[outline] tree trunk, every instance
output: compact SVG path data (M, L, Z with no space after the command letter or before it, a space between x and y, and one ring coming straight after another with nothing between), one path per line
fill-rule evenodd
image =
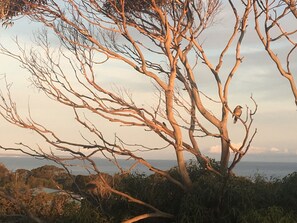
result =
M166 91L166 111L168 120L172 126L174 135L175 143L174 147L176 152L177 162L180 174L183 182L187 189L190 190L192 186L192 182L189 176L186 166L186 164L183 153L182 138L182 133L180 128L175 119L173 111L173 91L172 89Z
M181 146L178 146L178 148L176 148L176 152L178 165L180 174L182 178L183 182L188 190L191 190L192 186L192 182L188 173L188 171L186 167L186 163L183 155L183 151Z
M221 167L221 172L222 174L226 174L228 169L228 165L230 154L230 149L229 151L230 143L227 125L228 115L228 111L225 106L223 106L222 111L222 118L221 125L219 130L221 135L221 158L220 163Z
M221 154L221 158L220 162L221 166L221 173L226 174L228 169L228 165L230 154L229 148L230 144L230 142L225 139L228 139L228 133L225 131L222 133L223 137L221 137L221 150L222 150Z

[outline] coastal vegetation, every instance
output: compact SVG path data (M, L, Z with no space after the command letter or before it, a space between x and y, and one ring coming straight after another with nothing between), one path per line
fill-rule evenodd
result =
M24 221L33 222L144 222L292 222L296 217L296 192L292 189L296 182L296 173L281 180L266 181L260 177L249 179L233 176L233 170L251 148L258 131L253 124L259 107L251 92L244 92L245 97L239 98L237 94L249 90L239 87L243 72L249 75L260 70L252 64L243 70L250 47L245 40L249 33L260 42L256 47L275 67L275 71L287 82L293 100L297 105L297 90L294 78L296 53L296 26L291 26L297 19L296 1L282 0L227 0L22 0L5 0L0 2L0 22L8 29L24 17L34 24L39 24L42 30L34 33L34 40L26 45L17 37L13 48L4 42L0 44L0 54L16 62L12 68L18 65L29 75L31 86L40 96L36 101L22 107L15 100L12 85L6 77L1 78L0 103L0 119L28 133L30 137L17 133L13 143L1 141L0 148L3 152L21 153L55 162L63 169L47 166L31 170L18 170L12 173L2 166L1 179L1 217L25 217ZM177 166L170 170L162 169L157 163L153 164L148 157L158 157L167 154L173 156ZM96 157L105 158L117 168L119 173L112 176L102 172L102 163L94 163ZM73 176L68 172L72 162L92 174ZM213 161L206 149L210 144L217 148L219 162ZM138 164L152 172L150 176L131 172ZM131 160L131 165L127 168L123 167L119 160ZM255 81L262 88L261 72ZM187 163L188 157L195 159L193 163Z
M156 218L139 222L168 222L191 223L199 222L206 223L266 223L276 222L295 223L297 218L297 194L296 190L297 180L297 172L288 175L282 179L266 179L259 175L250 178L230 176L227 183L225 179L203 169L192 162L187 165L190 176L194 183L192 193L186 193L158 174L146 175L141 173L127 174L116 174L112 176L105 174L105 178L110 180L115 188L153 205L175 216L174 219L166 220ZM1 165L0 186L0 222L11 222L12 218L18 222L37 222L86 223L93 222L116 223L147 212L147 210L105 190L104 185L100 183L100 178L95 175L79 175L75 176L69 175L62 169L55 166L43 166L30 171L18 170L11 172ZM168 173L178 176L177 168L171 168Z

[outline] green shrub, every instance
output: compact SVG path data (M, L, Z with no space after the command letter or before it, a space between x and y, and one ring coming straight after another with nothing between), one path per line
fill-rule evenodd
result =
M297 172L293 172L295 173L290 174L282 179L278 193L279 204L278 202L278 204L288 210L294 210L297 214Z
M291 212L288 212L284 210L284 209L280 207L279 207L274 206L263 209L255 210L251 210L249 211L241 217L240 222L241 223L296 223L297 221L297 215L295 215Z
M232 177L227 183L226 190L226 194L225 196L228 201L229 206L236 207L242 211L250 209L254 209L265 208L276 204L277 200L276 194L278 190L279 186L278 182L276 180L275 182L267 181L265 179L258 176L256 181L243 177Z
M159 219L153 218L140 221L144 223L170 222L185 223L231 223L235 222L242 223L257 223L274 222L287 223L296 222L297 216L297 173L292 173L281 180L275 179L267 179L259 174L251 179L243 177L231 176L227 177L219 176L206 170L196 162L192 161L187 166L190 176L193 181L193 189L187 193L164 177L154 174L149 176L138 173L111 176L105 175L108 182L117 190L124 192L165 212L175 215L177 219ZM56 179L62 179L63 184L66 180L59 175L50 179L35 177L29 174L27 180L15 182L11 174L2 175L4 185L0 189L6 194L11 195L28 207L33 214L42 219L46 219L50 222L80 223L89 222L116 223L142 214L151 212L152 210L144 206L133 203L118 195L110 193L96 193L87 186L93 182L101 185L97 175L83 176L77 175L71 191L81 194L84 198L81 204L68 202L60 196L59 199L55 199L47 205L39 205L47 200L47 196L37 196L33 199L30 193L30 187L43 186L52 186ZM1 209L0 214L17 214L21 212L19 206L2 198L0 202ZM175 179L180 180L178 168L172 168L167 172ZM213 165L218 169L218 164L213 161ZM70 189L71 180L67 183ZM29 195L24 197L27 191ZM24 187L20 189L22 183Z
M97 223L108 223L113 222L107 216L100 212L100 210L92 205L87 201L83 200L81 204L81 208L77 210L78 209L73 209L73 204L67 204L69 205L64 208L66 209L64 215L55 221L57 223L88 223L92 222Z

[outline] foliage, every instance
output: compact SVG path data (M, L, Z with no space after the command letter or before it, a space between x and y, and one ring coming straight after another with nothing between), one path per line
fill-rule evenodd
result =
M297 184L297 172L293 172L295 173L290 174L281 180L280 187L278 193L278 195L279 205L283 207L288 210L289 209L293 208L294 211L297 212L297 192L296 188Z
M151 9L153 4L156 4L156 5L165 7L166 5L170 4L170 0L157 0L153 3L153 1L133 0L122 1L118 0L114 0L110 1L105 1L103 9L104 8L106 11L106 13L112 13L114 14L118 12L123 10L124 12L128 14L141 15L141 13L144 13L149 14L150 10ZM153 10L152 13L154 13Z
M296 219L297 215L290 212L285 211L282 207L272 206L267 208L258 210L253 210L242 216L240 222L243 223L251 223L249 222L258 223L296 223Z
M102 223L107 223L112 222L107 218L109 217L104 216L98 209L91 205L88 201L84 200L81 204L81 206L78 210L77 208L73 209L73 204L71 204L71 203L64 207L64 213L60 217L55 220L56 223L87 223L91 222Z
M0 5L0 21L3 20L3 21L12 19L12 17L14 17L18 15L27 13L33 10L36 5L42 4L46 4L47 2L47 0L1 0Z
M289 175L282 179L276 179L268 180L258 175L251 179L243 177L230 176L226 178L206 171L195 162L192 161L186 166L194 183L192 190L186 193L165 178L157 174L147 176L141 173L127 174L116 174L111 178L115 188L151 204L167 212L176 214L175 222L186 223L200 222L205 223L215 222L264 223L276 222L293 223L297 219L296 200L296 172ZM20 205L21 203L32 215L49 222L68 223L100 222L104 223L111 222L117 222L145 213L148 209L130 202L115 194L99 194L89 190L89 185L99 179L96 175L84 176L76 176L72 190L85 198L79 202L71 200L66 194L50 194L42 192L34 195L30 189L30 183L15 182L12 174L7 176L6 185L0 190L14 199L8 199L0 195L0 221L4 216L20 214L24 216L28 215ZM150 220L148 219L142 222L171 222L173 221L155 218ZM177 175L178 168L173 168L168 171L173 175ZM112 176L104 175L107 180ZM44 179L38 178L36 173L36 179ZM38 170L49 168L45 167Z
M253 216L257 214L261 220L265 213L271 212L276 204L279 205L278 210L287 210L288 214L284 216L284 219L292 219L297 214L294 203L289 203L287 206L280 203L290 196L290 189L295 190L294 180L296 175L292 174L281 180L276 179L268 181L263 177L257 175L252 179L233 176L227 179L204 170L203 167L192 161L187 166L189 172L194 182L191 192L185 193L164 178L156 174L148 176L138 173L134 174L116 175L114 177L115 187L140 199L151 203L155 206L170 213L177 213L176 222L245 222ZM116 222L133 214L142 214L145 210L127 202L115 196L110 196L107 200L101 199L101 211L109 216ZM169 171L173 176L177 174L178 168L173 168ZM279 219L277 214L271 219ZM293 193L292 201L296 200ZM155 218L153 222L159 222ZM283 195L286 190L288 193ZM164 222L163 218L160 222ZM149 220L144 222L150 222Z
M295 190L296 185L293 184L295 174L291 174L283 179L283 183L276 179L273 181L268 181L258 175L255 179L250 179L242 177L232 177L226 181L217 177L209 176L196 182L193 193L185 196L180 209L179 218L178 222L260 222L296 222L297 211L296 210L296 203L290 203L290 201L296 201L296 196L290 190ZM279 203L285 200L292 195L292 198L287 200L289 201L286 207L285 202L281 204ZM287 188L286 194L284 196L285 190L282 188Z
M0 187L5 185L9 180L9 176L11 175L8 169L1 163L0 164Z

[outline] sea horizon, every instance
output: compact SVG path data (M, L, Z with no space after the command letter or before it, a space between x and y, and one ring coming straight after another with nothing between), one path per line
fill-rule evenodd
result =
M246 161L242 160L232 171L238 176L249 177L254 177L258 175L262 176L266 178L282 178L292 173L297 171L297 163L293 162L282 162L260 161ZM13 172L19 169L25 169L30 170L46 165L54 165L60 167L62 166L54 162L46 159L36 158L29 156L21 155L17 155L7 155L6 156L0 155L0 163L4 164L6 168ZM107 160L98 157L93 159L98 166L100 167L100 171L111 175L120 172L118 168ZM172 160L148 159L149 162L156 167L163 170L168 170L173 167L177 166L176 160ZM71 165L70 170L73 175L86 175L95 172L88 172L86 169L87 164L83 163L79 163L76 161L68 164ZM139 164L133 169L132 173L133 172L143 173L148 175L153 173L143 166ZM123 169L128 169L134 162L130 160L119 160L119 164L121 165ZM187 162L191 162L191 160L187 160Z

